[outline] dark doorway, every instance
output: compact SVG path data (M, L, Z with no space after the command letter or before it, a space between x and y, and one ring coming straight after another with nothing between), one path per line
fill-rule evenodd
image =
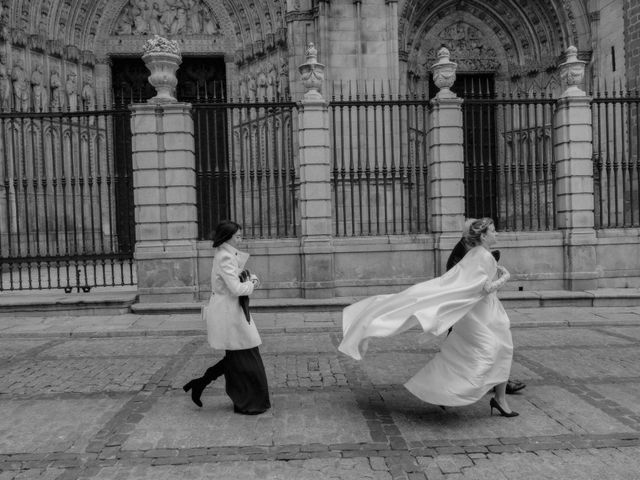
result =
M177 101L195 104L193 110L195 152L196 160L196 181L198 212L199 239L208 239L212 229L221 220L230 217L230 186L227 147L227 109L222 105L226 96L226 67L223 57L184 57L176 75L178 80L176 91ZM148 82L149 72L141 58L116 58L112 62L112 79L114 102L118 104L143 103L156 94L155 90ZM120 130L115 135L125 135L130 143L131 133L130 128L126 131Z
M496 98L494 73L458 74L451 90L464 100L463 107L464 151L465 205L467 218L492 217L496 223L499 218L497 207L497 190L498 180L497 176L496 119L496 108L494 104L486 100ZM439 91L430 77L429 91L432 97Z
M184 57L176 74L178 81L176 92L176 98L181 102L203 102L209 99L219 99L224 96L224 89L226 82L226 66L222 57ZM149 72L141 58L123 57L114 57L112 61L112 80L114 100L116 104L127 104L144 102L155 95L155 90L148 82Z

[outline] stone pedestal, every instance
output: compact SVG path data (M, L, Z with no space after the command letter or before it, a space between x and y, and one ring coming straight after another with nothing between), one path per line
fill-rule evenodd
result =
M197 294L197 253L196 249L197 227L196 184L193 127L190 104L180 103L151 104L132 105L132 137L133 171L136 231L136 245L134 257L136 261L139 298L139 302L178 302L195 301Z
M446 261L450 252L460 238L464 220L465 209L464 176L464 160L461 99L456 97L434 98L432 105L429 138L430 151L429 162L429 180L430 230L434 235L434 246L436 274L443 274Z
M305 298L332 298L334 293L334 267L332 239L331 206L329 116L326 103L321 99L303 100L299 115L300 177L301 248L302 252L302 293Z
M596 237L594 226L594 211L592 145L592 134L590 98L585 95L578 97L574 94L559 99L555 125L556 183L556 204L557 226L564 234L565 266L564 268L565 288L571 290L587 290L597 288Z

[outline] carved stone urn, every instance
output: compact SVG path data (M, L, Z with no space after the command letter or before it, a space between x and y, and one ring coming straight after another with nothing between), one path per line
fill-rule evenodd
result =
M450 90L454 83L456 78L457 63L450 61L450 53L448 49L443 46L437 53L438 60L431 68L435 85L440 89L435 98L455 98L456 94Z
M177 42L166 39L155 34L154 37L145 42L143 47L144 53L142 56L143 61L151 73L149 77L149 83L157 90L157 95L148 100L149 102L156 103L163 103L176 102L175 93L177 82L176 72L182 60L181 54Z
M298 67L305 90L304 98L308 100L319 99L323 99L321 92L322 85L324 78L325 65L321 64L317 62L317 51L313 43L309 43L306 52L306 56L307 62Z
M574 46L569 46L566 51L566 61L559 65L560 74L562 85L565 89L561 96L563 97L582 96L587 95L584 91L580 89L584 79L585 66L586 62L578 59L577 57L578 49Z

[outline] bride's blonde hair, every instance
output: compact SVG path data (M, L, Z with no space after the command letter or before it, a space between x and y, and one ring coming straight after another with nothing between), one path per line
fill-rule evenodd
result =
M481 244L482 242L481 236L487 231L490 226L494 224L493 219L486 217L479 219L469 219L465 224L465 228L463 232L463 238L469 249Z

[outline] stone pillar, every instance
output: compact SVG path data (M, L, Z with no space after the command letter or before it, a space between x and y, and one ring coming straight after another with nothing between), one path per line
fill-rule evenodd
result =
M594 226L594 201L592 147L591 99L579 87L584 77L585 62L577 59L577 48L569 47L566 52L566 62L560 65L561 76L565 89L558 102L555 121L556 202L557 226L564 234L565 263L564 267L565 287L570 290L584 290L597 288L596 250L595 252L596 236Z
M302 293L305 298L332 298L334 293L334 269L331 220L330 143L328 106L320 91L324 78L324 65L317 63L317 52L311 42L306 52L307 62L299 67L305 92L298 115L299 123L300 202L301 226L302 280Z
M189 302L197 299L197 219L195 162L193 128L190 104L178 103L172 95L175 77L168 73L173 67L167 68L167 56L163 55L159 67L166 75L167 83L158 88L159 95L145 104L136 104L131 107L133 113L131 123L132 135L133 172L136 232L136 244L134 256L136 262L139 298L140 302ZM149 56L145 54L147 66L153 71L156 67L150 64ZM155 78L164 77L155 70ZM179 52L175 60L179 63Z
M449 60L449 51L443 47L438 53L438 62L432 66L434 82L440 90L432 102L429 131L429 179L430 231L434 234L435 248L435 266L437 275L443 273L448 255L460 238L464 222L465 206L464 177L463 122L461 105L463 101L450 90L455 80L456 64Z

